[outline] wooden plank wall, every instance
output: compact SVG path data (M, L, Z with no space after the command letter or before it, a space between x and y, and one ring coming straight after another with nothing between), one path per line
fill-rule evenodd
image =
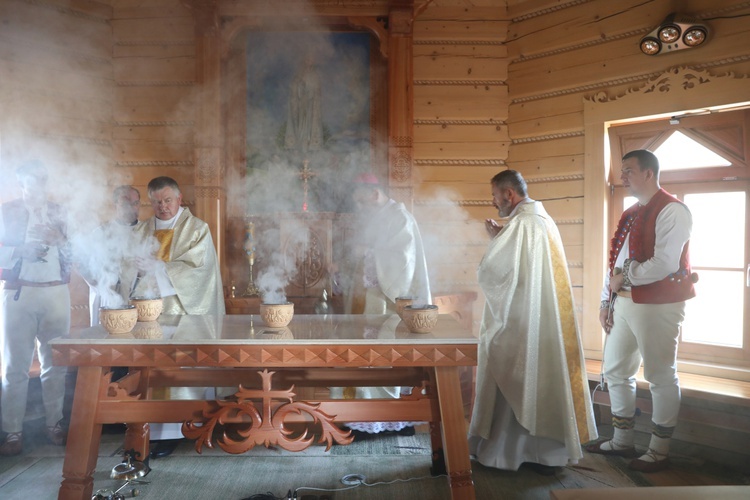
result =
M193 192L194 178L194 129L196 113L195 97L196 67L194 17L180 0L155 0L147 2L136 0L113 0L112 32L113 36L112 58L115 84L112 115L114 121L112 134L114 163L118 168L129 172L133 184L141 191L142 199L146 200L146 186L153 177L165 175L175 178L183 192L183 204L193 208L195 201ZM141 217L152 216L152 211L145 201Z
M6 201L20 194L15 184L13 172L18 163L33 158L43 160L51 170L53 180L60 181L65 176L61 173L71 168L85 170L87 174L108 169L111 165L112 151L111 135L112 85L110 7L106 1L85 0L72 3L65 0L49 0L42 2L27 0L0 0L0 106L0 169L4 182L0 183L0 201Z
M583 304L583 244L584 222L595 224L600 221L584 221L584 132L583 99L602 91L620 95L674 66L691 66L722 74L729 71L746 75L750 74L750 17L736 17L750 13L750 2L726 0L692 0L679 3L680 12L705 21L713 31L706 46L652 57L640 53L638 41L677 7L673 1L610 0L508 0L510 25L507 40L508 60L508 132L510 140L506 165L521 172L530 182L529 189L532 197L542 200L560 228L576 293L576 303L580 315ZM706 95L706 104L711 104L711 96ZM596 304L587 310L597 310Z
M482 0L467 2L460 0L440 0L432 2L414 21L414 166L412 174L414 189L414 212L425 240L433 290L439 292L470 290L477 291L476 270L489 241L483 227L483 219L498 215L492 206L489 181L495 174L504 169L510 143L507 124L508 100L508 62L505 42L509 24L504 0ZM480 293L474 308L475 330L480 319L484 299Z

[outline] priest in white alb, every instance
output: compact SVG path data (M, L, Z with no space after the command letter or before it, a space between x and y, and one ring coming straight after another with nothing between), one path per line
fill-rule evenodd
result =
M78 256L77 269L89 286L89 309L91 326L99 325L99 307L118 307L129 302L131 287L135 282L134 270L129 269L127 257L129 257L136 239L136 231L140 223L138 217L140 206L140 192L135 187L128 185L120 185L113 192L113 199L116 215L110 220L99 226L89 234L76 240L75 252ZM122 275L128 276L131 281L126 283L122 282Z
M395 313L395 299L401 297L411 297L415 304L431 304L431 295L425 255L419 227L413 215L406 209L404 204L391 199L385 192L373 174L362 174L355 179L354 198L363 221L362 242L365 249L363 276L365 292L364 314L378 314Z
M426 259L421 236L416 220L403 204L389 198L373 173L364 173L355 178L354 200L357 205L362 222L360 243L364 248L364 260L362 268L365 293L363 314L395 314L395 299L401 297L410 297L415 305L432 303ZM410 392L411 388L401 387L349 387L345 388L331 388L332 397L373 399L384 398L399 398L401 394ZM414 422L400 422L353 422L347 424L360 438L386 431L410 435L414 433Z
M506 169L491 180L493 203L502 219L502 225L488 218L485 225L492 239L478 269L478 282L486 298L480 333L476 396L469 432L470 453L484 466L517 471L522 464L543 475L553 475L558 467L577 462L583 456L581 444L597 438L596 429L565 254L557 227L540 202L528 198L526 183L518 172Z

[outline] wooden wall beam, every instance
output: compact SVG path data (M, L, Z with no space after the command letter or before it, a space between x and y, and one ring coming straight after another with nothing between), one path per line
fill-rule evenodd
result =
M411 207L412 198L413 131L414 109L413 58L413 5L409 2L403 2L409 5L390 8L388 24L388 156L389 185L393 188L391 195L407 205L407 209Z
M217 3L213 0L185 0L185 5L194 13L195 25L196 54L197 110L195 129L193 158L194 164L195 215L205 221L210 228L218 256L221 264L224 246L226 198L222 180L224 170L224 148L222 124L221 85L221 53L222 47L219 29L219 15Z

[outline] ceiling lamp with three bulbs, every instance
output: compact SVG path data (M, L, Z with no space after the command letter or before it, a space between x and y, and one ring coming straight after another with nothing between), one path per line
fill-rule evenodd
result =
M640 40L640 48L643 53L647 55L655 55L697 47L705 43L709 33L708 27L696 20L679 15L675 13L670 13L660 25Z

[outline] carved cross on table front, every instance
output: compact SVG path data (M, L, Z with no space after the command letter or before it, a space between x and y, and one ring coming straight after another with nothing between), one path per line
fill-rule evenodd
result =
M286 399L291 403L296 394L289 390L272 390L271 378L276 373L265 370L259 373L262 379L262 391L247 391L247 395L251 398L259 396L262 400L263 421L260 428L272 427L272 413L271 409L273 400L278 399Z
M271 379L274 373L264 369L260 374L262 381L262 390L248 390L241 386L235 401L229 400L217 401L218 407L202 411L204 419L184 421L182 425L183 435L187 438L196 440L195 450L200 453L204 444L213 449L213 436L218 425L220 429L218 443L223 450L235 454L244 453L258 444L268 446L276 444L290 451L300 451L309 447L315 440L315 433L305 428L300 435L294 436L283 427L286 416L290 414L308 414L313 421L307 426L318 424L321 428L319 442L325 442L328 451L333 443L349 444L354 440L349 432L338 427L335 423L335 416L328 415L319 409L320 403L315 404L294 401L295 393L290 389L280 391L271 389ZM232 425L230 421L236 421L237 414L243 414L250 419L250 429L241 429L234 432L227 432L227 425ZM252 399L262 399L262 409L258 411ZM285 399L289 401L277 407L272 409L274 401Z

